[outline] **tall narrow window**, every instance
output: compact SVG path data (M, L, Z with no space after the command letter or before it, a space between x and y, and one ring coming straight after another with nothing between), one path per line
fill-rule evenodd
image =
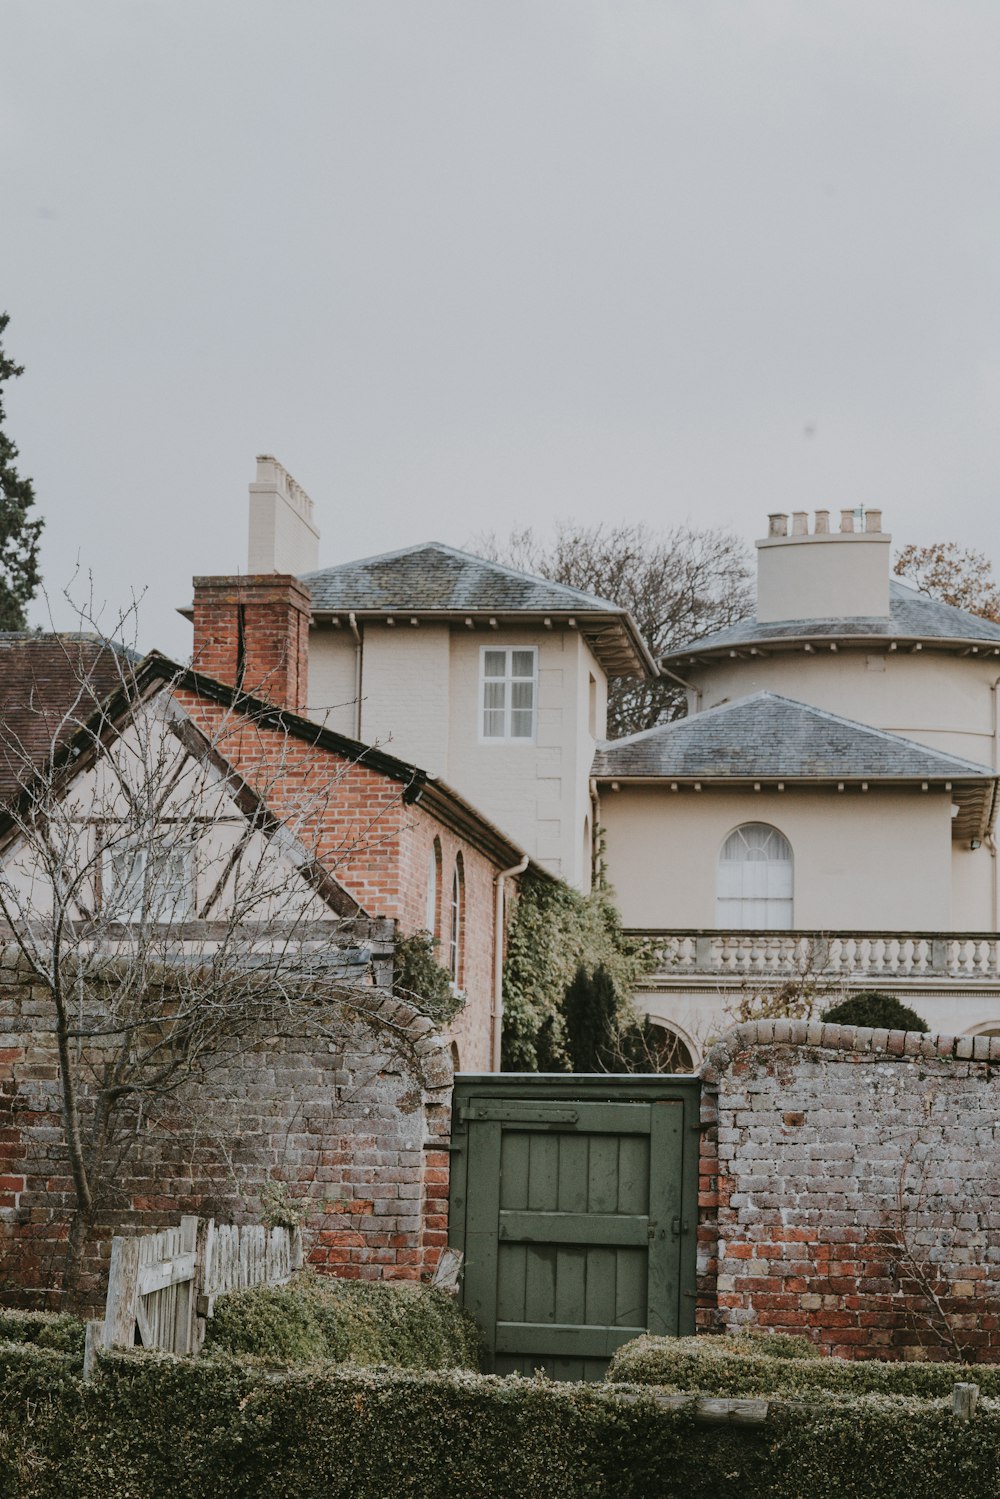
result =
M719 860L717 894L717 923L719 927L741 929L789 929L793 924L793 858L790 843L776 828L760 823L750 823L737 828L726 838Z
M438 937L438 903L440 886L442 855L440 839L435 837L428 861L428 869L425 918L425 927L432 937Z
M535 737L537 673L537 651L533 648L503 648L485 647L482 652L481 710L482 738L496 741L529 741Z
M449 932L448 967L454 985L459 988L462 978L462 951L464 936L464 866L461 852L456 857L451 888Z

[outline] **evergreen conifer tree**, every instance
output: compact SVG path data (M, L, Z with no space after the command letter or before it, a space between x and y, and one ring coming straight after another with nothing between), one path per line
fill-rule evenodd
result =
M28 518L35 499L32 481L20 475L15 465L19 450L5 431L4 383L23 374L23 368L12 361L5 352L2 340L10 316L0 312L0 630L24 630L26 623L25 607L36 591L39 583L38 558L39 537L44 523L41 518Z

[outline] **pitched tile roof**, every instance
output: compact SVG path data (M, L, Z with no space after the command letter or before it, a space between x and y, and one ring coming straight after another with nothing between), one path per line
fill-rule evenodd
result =
M430 542L312 572L301 578L310 591L314 613L401 614L444 617L470 615L553 615L574 617L604 664L614 673L655 673L655 668L631 616L617 604L573 588L527 574L437 542Z
M931 599L894 578L890 583L890 613L888 617L854 617L843 619L820 618L762 623L752 619L711 635L685 643L662 659L674 662L746 645L798 640L877 640L934 641L988 645L1000 648L1000 625L958 608Z
M0 632L0 801L7 800L23 780L27 769L42 763L53 748L58 748L92 717L99 704L122 684L124 660L135 659L125 648L92 636L69 634L36 634L25 632Z
M994 770L770 692L763 692L618 740L604 742L596 753L592 774L603 779L615 779L784 780L997 781Z

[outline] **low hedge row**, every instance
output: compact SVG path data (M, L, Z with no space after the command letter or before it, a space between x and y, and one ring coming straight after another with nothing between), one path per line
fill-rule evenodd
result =
M0 1499L204 1499L222 1494L232 1499L467 1499L675 1499L709 1495L719 1499L931 1499L953 1492L965 1499L996 1499L996 1460L1000 1445L1000 1409L989 1401L967 1425L953 1419L946 1402L878 1396L773 1406L762 1428L721 1428L696 1425L693 1410L660 1410L649 1389L485 1376L455 1371L418 1373L331 1366L278 1372L221 1356L190 1362L144 1353L106 1356L94 1381L85 1386L66 1371L68 1356L10 1344L0 1350Z
M284 1286L260 1287L219 1296L207 1328L206 1351L256 1357L274 1363L349 1362L358 1366L383 1365L417 1369L480 1368L480 1336L471 1318L449 1296L432 1288L409 1282L359 1282L305 1273Z
M82 1360L84 1348L85 1328L83 1321L69 1314L9 1309L0 1309L0 1342L28 1343L38 1347L74 1354Z
M956 1381L976 1382L985 1396L1000 1398L1000 1365L965 1365L924 1362L851 1361L809 1354L789 1346L806 1340L773 1337L723 1336L663 1338L646 1335L620 1347L613 1356L606 1378L609 1382L661 1386L674 1391L695 1391L728 1397L805 1396L812 1393L875 1394L937 1398L949 1396Z

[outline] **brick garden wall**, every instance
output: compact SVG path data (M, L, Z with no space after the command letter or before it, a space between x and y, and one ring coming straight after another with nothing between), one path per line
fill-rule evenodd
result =
M447 1044L424 1016L371 988L362 1018L339 1009L324 1014L322 1034L295 1032L227 1046L201 1084L188 1084L169 1105L133 1123L129 1154L116 1172L88 1254L85 1291L99 1305L112 1232L137 1232L176 1223L181 1213L195 1212L227 1222L259 1221L261 1186L275 1180L306 1209L306 1257L316 1268L349 1277L414 1279L431 1270L445 1241L451 1069ZM48 1001L29 985L10 950L0 956L0 1299L19 1304L57 1304L62 1257L73 1201L58 1105L57 1072Z
M737 1330L748 1325L808 1335L829 1352L846 1357L1000 1359L1000 1039L917 1035L828 1025L772 1021L736 1027L710 1052L704 1072L699 1248L699 1322L701 1331Z

